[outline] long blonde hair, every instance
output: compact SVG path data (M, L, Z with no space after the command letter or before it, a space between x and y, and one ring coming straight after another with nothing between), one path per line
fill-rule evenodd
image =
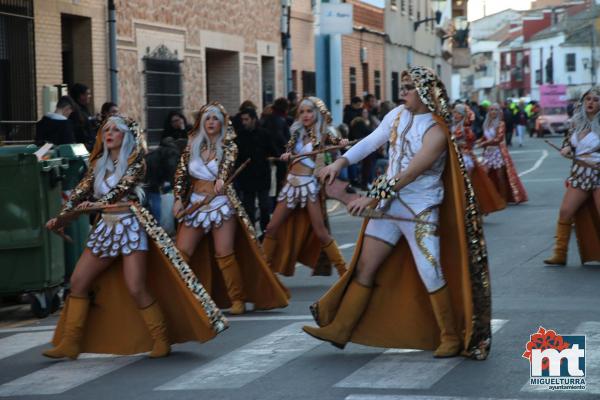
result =
M94 168L94 196L99 199L102 195L102 182L109 176L115 176L118 182L124 176L128 166L128 159L136 147L136 142L133 133L123 118L119 116L112 116L107 119L104 124L101 131L103 144L103 151L102 155L96 162ZM104 135L104 129L108 126L113 124L123 133L123 137L116 165L110 157L110 154L106 144L106 139ZM143 201L144 197L142 188L139 186L135 188L135 192L140 201Z
M316 120L313 129L313 133L315 136L318 143L322 142L322 130L324 122L323 117L319 109L316 104L309 99L305 97L301 102L298 107L298 116L292 125L290 130L294 135L297 131L299 135L297 140L301 142L308 133L302 122L299 118L299 111L302 106L308 106L312 109L316 116Z
M206 111L202 115L197 131L197 133L193 138L190 145L191 159L193 159L200 156L201 150L204 145L208 146L209 143L209 139L204 127L206 121L209 116L216 116L221 124L221 131L217 140L216 155L217 161L221 160L224 154L223 145L223 140L226 130L225 121L225 117L221 111L217 106L212 105L207 107Z

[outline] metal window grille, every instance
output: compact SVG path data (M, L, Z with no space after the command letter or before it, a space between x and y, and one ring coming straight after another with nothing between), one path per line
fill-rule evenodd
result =
M392 101L397 102L399 98L399 87L400 83L399 74L398 72L392 72L391 76L392 94Z
M572 72L576 71L576 54L574 53L570 53L566 54L566 68L567 72Z
M349 69L349 73L350 93L350 97L355 97L357 94L357 89L356 82L357 84L356 72L356 68L354 67L350 67Z
M183 107L181 60L161 58L152 55L144 57L145 71L144 69L146 92L146 129L148 136L148 143L153 144L159 142L166 118L169 112L175 110L182 111Z
M37 118L36 105L34 42L33 9L33 0L1 0L0 5L0 137L6 140L30 140L34 138L34 125Z
M316 73L311 71L302 71L302 87L304 96L316 96Z
M381 99L381 72L377 70L375 71L374 72L374 86L375 96L377 99Z

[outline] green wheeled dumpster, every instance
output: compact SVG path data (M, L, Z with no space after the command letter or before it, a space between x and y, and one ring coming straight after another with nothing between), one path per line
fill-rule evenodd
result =
M87 166L89 154L86 148L83 144L68 144L66 145L60 145L55 147L56 155L67 160L68 164L62 183L63 196L63 200L68 199L72 190L77 186L87 170ZM65 234L69 236L73 239L72 243L64 241L65 251L65 285L68 287L69 280L80 257L85 247L90 227L89 216L83 215L72 221L65 229Z
M60 307L59 292L62 288L65 272L63 239L45 229L45 223L60 212L63 173L67 166L66 161L60 158L39 161L33 152L37 149L34 145L20 148L0 147L0 172L3 177L0 181L0 296L18 295L25 293L30 294L32 312L38 317L43 318Z

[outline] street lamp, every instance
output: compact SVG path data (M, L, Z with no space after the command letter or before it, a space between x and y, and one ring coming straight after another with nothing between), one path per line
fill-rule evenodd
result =
M432 21L436 21L436 24L440 24L442 17L442 11L441 11L445 6L447 0L434 0L431 2L438 3L438 6L434 17L424 19L417 21L414 22L414 31L416 32L421 24L424 23Z

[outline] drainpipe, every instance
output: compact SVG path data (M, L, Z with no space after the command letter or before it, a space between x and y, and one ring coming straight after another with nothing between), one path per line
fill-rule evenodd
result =
M116 104L119 104L118 87L117 51L116 17L116 12L114 0L108 0L108 16L109 50L109 65L111 96L111 101Z

